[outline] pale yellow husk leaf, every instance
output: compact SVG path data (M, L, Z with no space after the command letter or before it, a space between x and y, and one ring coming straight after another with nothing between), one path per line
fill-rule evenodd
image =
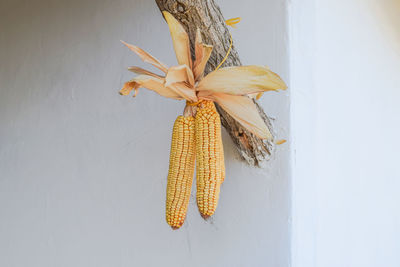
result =
M184 98L181 93L177 92L180 90L174 90L170 88L165 87L164 84L164 79L160 79L152 76L146 75L139 75L133 79L125 84L123 88L121 89L120 94L125 95L129 94L133 89L137 90L138 88L142 88L142 87L153 91L164 97L180 100L184 99Z
M196 33L195 48L195 60L193 66L193 73L196 81L200 80L201 79L203 75L204 69L210 57L212 52L213 46L204 44L202 40L201 34L199 29L198 28Z
M125 45L132 51L138 55L143 61L153 65L165 73L167 72L168 67L157 59L142 49L134 45L132 45L121 40L121 42Z
M174 66L169 68L167 74L165 78L166 79L166 83L165 85L167 86L174 83L181 82L185 82L189 85L193 87L194 85L194 77L192 72L190 68L186 65L180 65L178 66Z
M272 136L267 126L262 119L259 114L257 108L252 99L246 96L238 96L226 94L218 93L214 93L203 98L214 101L217 103L229 114L237 121L248 130L260 138L263 139L271 140Z
M173 44L177 59L179 65L186 65L192 68L192 63L190 50L190 46L189 37L182 25L173 17L173 15L166 11L163 11L163 14L169 27L173 43Z
M131 80L127 82L125 82L123 88L118 92L122 95L129 95L133 89L134 91L135 89L134 97L136 96L138 88L141 86L136 82L132 80Z
M176 82L178 83L174 83L167 86L166 87L171 90L177 93L182 97L188 101L195 102L199 101L194 90L185 82Z
M131 66L133 67L129 67L128 70L134 73L142 75L147 75L162 79L163 77L159 75L149 71L136 66Z
M197 89L199 91L208 91L216 93L222 93L236 95L246 95L268 91L282 89L282 90L287 88L286 84L282 80L279 76L271 71L267 67L261 66L251 65L249 66L241 66L222 68L212 72L202 79L199 83Z

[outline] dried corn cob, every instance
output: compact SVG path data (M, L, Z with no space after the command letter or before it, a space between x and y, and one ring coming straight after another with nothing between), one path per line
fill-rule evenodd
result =
M221 182L222 183L224 174L222 141L221 138L221 125L220 118L212 101L202 101L198 106L195 121L196 149L196 173L197 193L196 197L199 210L202 216L206 218L210 216L215 212L218 202Z
M185 219L190 196L195 164L195 127L194 118L191 116L186 117L182 116L178 116L174 124L172 138L169 169L167 185L166 210L166 221L173 229L177 229L181 227Z

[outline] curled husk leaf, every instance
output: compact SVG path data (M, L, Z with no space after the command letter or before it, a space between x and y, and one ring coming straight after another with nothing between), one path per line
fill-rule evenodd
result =
M268 69L268 67L251 65L249 66L239 66L222 68L210 73L199 82L197 89L199 91L204 91L204 90L217 93L222 93L236 95L245 95L269 91L276 91L279 89L285 89L287 88L285 84L279 76Z
M143 61L153 65L154 66L158 68L165 73L167 72L167 66L151 55L140 48L136 46L129 44L121 40L121 42L125 45L132 51L136 53Z
M204 70L207 63L211 55L213 48L213 46L204 44L202 40L201 34L199 29L198 28L196 33L195 48L195 59L193 69L193 73L196 81L200 80L203 76Z
M179 65L186 65L192 68L192 63L190 49L190 44L189 37L182 25L173 17L173 15L166 11L162 11L165 18L169 27L173 43L173 44L177 59Z
M192 88L194 85L194 77L192 72L190 68L186 65L180 65L178 66L174 66L169 68L166 76L165 78L166 80L166 86L167 86L174 83L181 82L187 82Z

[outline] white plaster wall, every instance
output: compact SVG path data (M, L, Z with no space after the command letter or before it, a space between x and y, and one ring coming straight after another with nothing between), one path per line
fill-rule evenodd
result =
M294 153L292 262L294 267L400 267L400 197L399 193L400 185L399 157L400 141L399 101L400 97L400 2L396 0L310 0L302 1L293 0L290 4L290 53L293 123Z
M120 38L146 49L169 65L176 64L168 30L154 2L149 0L69 0L46 0L30 1L0 0L0 266L8 267L61 266L85 267L97 266L289 266L289 250L289 143L279 146L273 158L264 169L250 168L240 162L228 136L224 133L227 177L222 189L219 207L213 219L208 222L202 220L192 197L186 222L180 231L172 231L164 221L164 203L171 129L174 119L182 110L184 103L164 99L153 93L142 90L136 99L118 96L118 89L132 76L125 68L132 65L147 66L120 43ZM240 16L244 20L232 31L244 64L267 64L288 80L286 16L285 0L256 1L219 0L226 18ZM274 123L278 138L289 139L289 108L288 93L266 94L261 102L267 113L276 119Z

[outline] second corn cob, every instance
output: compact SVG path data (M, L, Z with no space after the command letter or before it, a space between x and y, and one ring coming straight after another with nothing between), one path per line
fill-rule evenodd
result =
M202 216L206 218L210 216L215 212L218 202L221 182L222 184L224 173L224 167L221 134L221 124L219 115L212 101L202 101L197 107L197 112L195 118L196 153L196 176L197 192L196 197L199 210Z

